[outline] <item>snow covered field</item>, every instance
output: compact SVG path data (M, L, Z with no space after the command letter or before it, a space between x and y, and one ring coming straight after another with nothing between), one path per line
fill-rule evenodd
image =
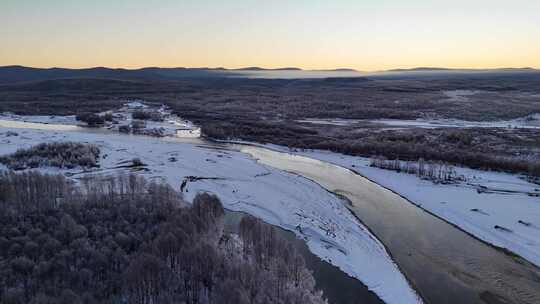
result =
M469 121L453 119L423 119L409 120L387 119L370 120L369 122L375 123L394 128L408 128L412 127L433 129L434 128L511 128L536 129L540 129L540 114L535 114L530 116L504 121L488 121L484 122L480 121Z
M201 129L191 122L174 115L170 109L163 105L159 106L152 105L152 106L146 104L141 101L130 101L125 103L123 107L113 111L107 111L97 114L102 115L111 114L114 122L106 121L103 127L107 129L118 131L121 126L131 126L136 119L133 118L133 113L137 111L147 111L150 113L156 113L161 118L161 122L149 119L144 121L144 126L139 131L144 134L158 134L161 136L173 136L185 138L197 138L201 137ZM74 129L74 126L86 126L86 123L78 121L75 115L64 116L46 115L18 115L8 112L0 113L0 120L23 122L38 123L53 125L48 129L56 129L67 130ZM62 125L66 127L60 127L56 125Z
M471 100L467 97L477 94L482 92L481 91L473 90L449 90L441 92L451 101L460 102L468 102Z
M117 130L121 126L132 126L135 119L133 117L134 112L139 111L146 111L157 114L160 117L161 121L157 121L149 119L145 121L145 125L143 133L154 134L159 134L162 136L172 136L197 138L201 136L201 129L191 122L174 115L170 109L163 104L159 107L147 105L141 101L132 101L126 103L123 107L115 111L109 111L108 113L112 114L117 123L109 126L109 129Z
M347 126L362 124L385 127L393 129L414 128L423 128L427 129L444 128L495 128L510 129L514 128L533 129L540 129L540 114L539 113L511 120L489 121L470 121L455 119L418 119L412 120L390 119L363 120L355 119L323 119L313 118L298 120L296 122L318 125Z
M18 115L8 112L0 113L0 119L5 120L25 122L41 123L46 124L55 124L78 125L79 122L76 119L75 115L65 116L43 115L32 115L34 116L26 115Z
M493 245L508 249L540 267L540 197L536 196L540 194L540 186L528 182L513 174L475 170L466 168L456 168L457 174L465 176L467 180L456 184L435 184L431 181L423 180L412 174L398 173L393 171L370 167L370 159L350 156L324 151L293 151L292 153L332 163L356 171L373 181L401 195L420 207L434 214L459 227L469 233ZM271 148L288 151L286 148L273 146Z
M324 125L343 126L349 126L363 121L364 120L350 119L342 119L338 118L332 119L324 119L311 118L307 119L297 120L295 121L301 123L306 123L320 125Z
M97 144L101 150L100 168L91 172L81 172L77 170L68 170L73 179L90 174L114 174L126 168L117 168L120 162L138 158L147 165L147 171L138 171L150 180L157 179L166 181L178 190L183 180L189 180L184 190L185 199L191 200L198 191L206 191L218 194L227 209L246 212L261 218L270 223L294 232L305 239L311 251L364 283L386 303L420 303L421 301L389 256L384 247L367 229L356 220L346 207L344 202L315 183L299 176L262 165L244 153L204 146L202 142L198 144L181 142L177 139L127 135L110 132L89 132L76 128L70 131L32 129L32 126L11 128L5 123L0 125L0 154L7 154L42 142L61 141L76 141ZM59 172L59 169L43 168L47 172ZM7 131L16 132L17 136L8 136Z

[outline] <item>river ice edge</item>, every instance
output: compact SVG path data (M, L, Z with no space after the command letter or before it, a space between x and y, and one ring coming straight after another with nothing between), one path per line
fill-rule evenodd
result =
M355 171L374 182L398 194L418 206L455 225L470 234L492 245L509 250L540 267L540 197L523 194L528 193L540 194L540 186L526 181L516 174L477 170L460 167L455 168L458 174L466 177L468 181L455 184L435 184L430 181L421 179L414 175L371 167L369 158L352 156L327 151L315 150L309 150L301 151L275 145L263 145L269 148L280 151L307 157L327 162ZM477 191L478 186L519 192L524 193L481 193ZM494 228L495 226L507 228L512 232ZM479 211L473 213L472 209Z

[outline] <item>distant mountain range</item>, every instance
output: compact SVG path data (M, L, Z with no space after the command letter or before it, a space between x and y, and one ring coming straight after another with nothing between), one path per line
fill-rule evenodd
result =
M431 67L415 67L417 68L403 69L392 69L378 72L380 73L397 72L510 72L508 71L515 72L534 72L539 70L529 67L517 68L506 68L484 69L455 69L451 68Z
M150 67L138 69L117 69L101 67L77 69L59 68L35 68L20 66L5 66L0 68L0 83L8 83L28 81L36 81L67 78L101 78L114 79L137 80L172 80L191 77L224 77L227 70L221 69L193 68L164 68Z
M302 71L302 69L294 67L290 67L278 68L271 69L258 67L245 67L247 68L231 69L233 71Z
M272 69L257 67L249 67L237 69L213 68L187 68L181 67L171 68L148 67L137 69L127 69L102 67L75 69L65 68L36 68L20 66L2 66L0 70L0 84L50 80L55 79L86 78L153 81L171 81L189 78L213 78L236 77L249 77L254 74L258 75L267 72L279 76L269 78L279 78L281 71L289 74L286 78L312 78L313 74L318 74L322 77L336 77L336 72L344 74L337 77L357 77L361 76L374 77L382 77L400 75L419 75L475 73L519 73L540 72L540 71L530 68L480 69L454 69L427 67L422 67L410 69L396 69L371 73L362 73L355 70L346 68L327 70L304 70L294 67L288 67Z
M131 80L176 80L186 78L202 78L233 77L231 76L241 77L247 75L252 72L278 72L282 71L303 72L301 68L289 67L269 69L258 67L249 67L236 69L214 68L187 68L183 67L171 68L148 67L137 69L109 68L101 67L76 69L66 68L35 68L15 65L0 67L0 83L9 83L35 81L69 78L99 78ZM333 70L318 70L314 72L357 72L352 69L335 69Z

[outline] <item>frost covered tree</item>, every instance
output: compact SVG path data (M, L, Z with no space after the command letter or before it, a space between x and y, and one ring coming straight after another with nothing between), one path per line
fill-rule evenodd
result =
M224 233L224 210L218 198L209 194L198 194L191 205L183 201L181 195L165 184L150 183L137 176L123 175L88 179L77 186L60 176L39 174L34 172L16 173L10 172L0 174L0 244L0 269L0 303L116 303L125 301L136 304L173 303L324 303L321 292L316 290L313 276L306 268L302 257L268 225L251 217L245 217L240 224L238 234Z

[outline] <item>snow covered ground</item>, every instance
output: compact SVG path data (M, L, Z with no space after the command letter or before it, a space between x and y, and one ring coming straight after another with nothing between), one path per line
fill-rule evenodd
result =
M136 111L144 111L157 113L161 117L162 121L144 120L144 127L138 130L142 134L158 134L161 136L173 136L185 138L197 138L201 137L201 129L190 121L185 120L173 114L169 108L163 105L159 106L153 105L149 105L138 99L133 101L127 101L124 106L116 110L99 113L101 115L112 114L114 122L106 121L102 127L108 129L118 131L119 127L124 126L131 126L134 121L133 114ZM87 124L76 120L76 115L63 116L47 115L18 115L8 112L0 113L0 120L23 122L39 123L52 125L48 129L56 129L69 130L74 128L74 126L85 126ZM58 127L55 125L62 125L66 127Z
M459 102L468 102L470 101L469 97L482 92L483 91L473 90L448 90L446 91L442 91L442 92L450 101Z
M533 114L533 115L506 121L469 121L454 119L423 119L409 120L387 119L370 120L369 122L374 123L381 124L385 126L397 128L406 128L410 127L427 128L433 129L434 128L513 128L536 129L540 129L540 114Z
M157 114L161 119L161 121L151 120L152 119L145 120L142 132L144 134L159 134L162 136L169 136L197 138L201 136L201 131L200 127L196 126L190 121L185 120L173 114L169 107L162 105L158 107L145 104L143 101L132 101L126 103L123 107L117 110L108 112L115 118L116 123L108 126L109 129L118 130L120 126L132 126L134 121L133 114L136 111L144 111ZM107 112L102 113L106 114Z
M349 126L363 121L365 120L351 119L342 119L338 118L332 119L327 119L307 118L309 119L296 120L296 122L302 123L306 123L320 125L324 125L343 126Z
M9 112L0 113L0 120L10 120L24 122L30 122L48 124L57 124L76 125L80 123L76 119L75 115L65 116L43 115L17 115Z
M357 119L341 119L337 118L331 119L313 118L298 120L295 122L319 125L350 126L360 124L371 124L374 126L380 126L394 129L413 128L424 128L428 129L441 128L508 128L540 129L540 114L538 113L523 117L511 120L489 121L468 121L456 119L418 119L412 120L390 119L361 120Z
M466 181L455 184L435 184L431 181L423 180L414 175L371 167L369 158L354 157L325 151L291 151L292 153L328 162L356 171L373 181L399 194L415 204L457 226L484 241L499 247L508 249L540 267L540 196L540 185L529 183L517 175L497 172L482 171L465 168L456 168L457 174L465 176ZM270 148L291 152L286 148L271 145Z
M366 228L358 222L348 210L343 201L308 179L263 165L244 153L204 146L202 142L194 143L181 142L177 139L127 135L110 132L93 132L78 128L67 131L47 130L34 129L28 124L11 128L9 123L0 124L0 155L14 152L18 149L32 146L41 142L60 141L76 141L97 144L101 150L100 168L91 172L82 172L78 170L69 170L70 176L77 178L89 174L115 174L122 169L117 167L120 162L138 158L147 165L148 171L138 171L150 180L156 179L166 181L178 190L185 179L190 176L199 177L188 182L184 190L184 196L190 201L198 191L206 191L218 194L227 209L246 212L273 224L294 232L305 239L311 251L361 281L387 303L420 303L421 301L389 256L384 247ZM42 168L46 172L60 172L60 169ZM7 136L8 131L17 132L17 136Z

